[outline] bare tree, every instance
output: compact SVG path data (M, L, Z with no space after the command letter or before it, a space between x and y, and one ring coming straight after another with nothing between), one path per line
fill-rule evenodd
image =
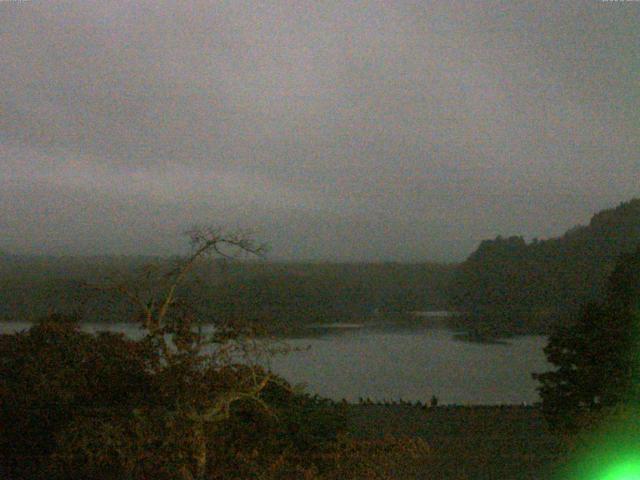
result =
M199 262L208 257L230 259L246 256L261 257L266 253L266 245L256 242L248 231L229 232L213 227L195 227L186 232L191 244L191 254L178 259L174 265L165 272L160 266L147 266L137 283L115 282L97 288L116 292L130 303L137 312L135 317L147 334L146 338L160 358L158 374L166 376L168 385L176 385L174 394L176 401L171 413L190 422L193 426L193 468L183 469L181 476L185 479L203 479L206 473L207 455L205 428L207 424L221 421L229 417L232 405L240 401L252 402L269 414L274 415L260 395L271 382L290 388L270 372L261 367L257 359L274 351L286 350L286 346L274 348L250 335L242 336L242 332L229 332L225 326L217 325L209 337L203 333L197 311L178 292ZM206 378L213 373L234 365L242 365L242 379L222 390L207 389ZM189 379L181 379L179 375L190 375Z

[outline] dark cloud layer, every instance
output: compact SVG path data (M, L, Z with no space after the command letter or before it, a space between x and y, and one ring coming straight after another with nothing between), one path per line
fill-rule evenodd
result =
M529 237L554 235L589 218L590 213L640 194L640 27L640 4L633 2L319 2L230 0L226 2L0 2L0 224L3 247L14 251L68 253L168 253L180 248L179 232L192 222L250 226L271 244L274 258L379 259L458 259L469 253L481 238L519 233Z

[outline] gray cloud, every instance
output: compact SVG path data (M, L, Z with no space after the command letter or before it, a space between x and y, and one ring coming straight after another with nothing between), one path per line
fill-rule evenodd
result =
M192 221L252 226L271 244L274 258L388 259L458 259L469 253L480 239L501 233L543 237L558 234L596 211L640 193L639 129L640 7L632 2L494 2L279 2L36 2L0 3L0 111L0 219L6 248L21 251L83 252L170 252L180 247L179 231Z

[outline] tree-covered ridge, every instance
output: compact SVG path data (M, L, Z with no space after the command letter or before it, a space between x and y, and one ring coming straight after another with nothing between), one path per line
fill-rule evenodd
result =
M521 236L503 237L484 241L456 271L449 290L450 300L457 308L467 313L467 321L481 330L501 333L534 331L547 332L554 321L574 312L583 304L601 297L606 289L606 281L620 255L630 252L640 243L640 199L633 199L618 206L595 214L588 225L574 227L558 238L526 242Z
M424 263L273 263L261 261L230 262L214 261L211 265L206 260L194 270L194 276L184 284L182 293L192 299L208 322L240 319L278 327L295 327L311 323L346 321L361 321L373 318L372 313L408 312L418 310L439 310L446 307L446 288L455 267L451 265ZM84 311L86 321L122 321L130 316L130 312L112 295L88 287L114 277L124 282L138 282L139 274L147 266L165 267L176 259L144 257L31 257L8 256L0 259L0 320L31 319L45 315L51 310L66 312Z

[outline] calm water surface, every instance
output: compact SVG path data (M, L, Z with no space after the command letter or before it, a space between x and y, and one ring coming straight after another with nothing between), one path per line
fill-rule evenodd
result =
M509 404L532 403L537 401L536 383L531 377L531 372L542 372L550 369L542 350L548 340L543 336L524 336L511 339L505 344L480 344L454 340L454 333L446 329L381 327L369 328L340 328L310 331L309 338L290 339L288 343L303 350L277 356L269 360L270 368L293 383L305 383L307 391L338 400L343 398L356 402L360 397L375 400L392 400L427 401L436 394L441 404ZM121 332L133 337L140 336L140 330L131 324L104 325L88 324L83 327L89 331L105 329ZM0 331L7 332L29 328L27 323L0 323Z

